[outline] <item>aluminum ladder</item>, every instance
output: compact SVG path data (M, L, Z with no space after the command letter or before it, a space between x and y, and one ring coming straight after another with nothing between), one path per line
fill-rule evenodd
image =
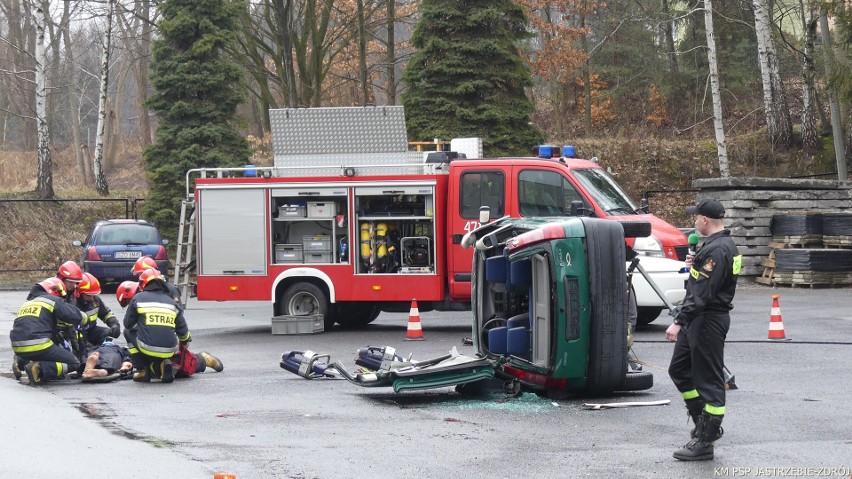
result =
M191 282L191 274L196 271L196 262L193 255L195 236L195 217L196 211L194 199L194 194L189 194L181 203L180 221L178 234L176 258L173 282L181 293L181 306L186 307L189 296L196 296L195 283Z

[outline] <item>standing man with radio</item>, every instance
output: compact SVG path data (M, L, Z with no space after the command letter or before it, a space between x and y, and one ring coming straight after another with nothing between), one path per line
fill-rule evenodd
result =
M723 223L726 208L716 199L704 199L694 206L687 207L685 212L695 216L695 228L704 238L703 244L693 257L688 256L686 264L690 269L685 298L681 306L673 313L674 323L666 329L666 339L676 342L668 373L685 401L688 412L695 424L690 442L672 454L676 459L690 461L714 459L714 442L724 434L721 425L725 412L724 345L730 325L730 315L742 258Z

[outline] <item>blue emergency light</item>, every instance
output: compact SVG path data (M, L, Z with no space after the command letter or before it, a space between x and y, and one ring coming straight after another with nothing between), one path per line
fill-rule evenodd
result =
M564 157L571 158L575 157L575 147L572 145L566 145L561 148L561 152L558 147L550 145L540 145L533 149L537 152L537 158L552 158L559 157L560 153Z

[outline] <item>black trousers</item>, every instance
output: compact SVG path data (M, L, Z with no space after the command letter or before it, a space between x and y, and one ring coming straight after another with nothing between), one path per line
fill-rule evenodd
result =
M49 348L39 351L28 353L15 353L22 359L28 362L32 361L39 362L43 377L48 380L55 379L61 379L69 372L78 370L81 364L75 354L53 343Z
M668 373L677 388L682 394L696 389L698 394L707 404L716 408L725 408L724 356L724 344L730 324L730 313L713 313L701 314L693 319L686 327L682 328L677 338Z

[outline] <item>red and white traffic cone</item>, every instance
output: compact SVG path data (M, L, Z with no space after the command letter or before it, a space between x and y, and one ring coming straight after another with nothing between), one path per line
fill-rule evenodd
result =
M405 340L409 341L414 340L423 340L424 338L416 299L412 300L406 336Z
M779 341L784 341L789 340L785 335L784 327L779 304L780 295L773 295L772 297L773 301L770 314L770 320L768 334L768 340Z

